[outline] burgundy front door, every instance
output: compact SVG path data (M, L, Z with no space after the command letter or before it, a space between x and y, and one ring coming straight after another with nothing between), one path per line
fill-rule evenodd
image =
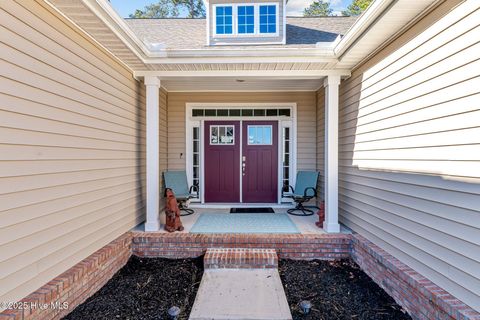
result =
M243 202L248 203L273 203L277 202L278 190L278 122L274 121L244 121L242 127L242 194Z
M240 121L205 121L204 142L204 155L205 202L240 202Z

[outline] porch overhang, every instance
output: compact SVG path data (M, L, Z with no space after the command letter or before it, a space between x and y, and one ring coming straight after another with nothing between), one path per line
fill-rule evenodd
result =
M342 78L346 78L350 77L351 73L348 69L340 69L338 70L332 69L326 70L229 70L207 71L135 71L133 74L136 79L144 79L150 77L156 77L162 79L185 77L186 78L248 78L252 78L268 80L293 79L303 80L316 79L322 79L329 76L336 76Z

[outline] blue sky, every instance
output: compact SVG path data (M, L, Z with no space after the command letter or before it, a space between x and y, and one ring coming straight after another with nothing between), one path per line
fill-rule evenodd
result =
M147 5L156 2L155 0L111 0L111 4L122 17L128 17L129 14L132 13L137 9L143 9ZM313 0L289 0L287 7L287 15L301 15L303 9L309 5ZM346 8L351 1L352 0L331 0L330 2L333 9L338 12Z

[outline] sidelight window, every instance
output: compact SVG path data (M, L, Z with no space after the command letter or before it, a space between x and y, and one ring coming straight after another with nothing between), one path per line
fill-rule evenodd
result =
M193 185L198 186L200 185L200 131L200 127L196 126L198 127L193 127L193 153L192 151L193 157L192 161L193 167Z
M283 144L282 167L282 171L283 191L286 191L285 192L289 191L290 179L289 175L291 158L290 142L291 140L290 128L288 127L284 127L282 136L283 136Z

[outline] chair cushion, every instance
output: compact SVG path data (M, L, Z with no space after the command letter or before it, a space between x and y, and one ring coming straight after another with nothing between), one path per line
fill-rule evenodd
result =
M294 190L294 195L301 197L303 197L306 188L312 188L316 189L317 185L318 177L319 173L315 171L299 171L297 174L296 182ZM307 196L314 196L314 194L313 190L308 190L307 192Z
M186 171L165 171L164 174L165 187L172 189L177 199L185 195L190 195L189 190L187 178Z

